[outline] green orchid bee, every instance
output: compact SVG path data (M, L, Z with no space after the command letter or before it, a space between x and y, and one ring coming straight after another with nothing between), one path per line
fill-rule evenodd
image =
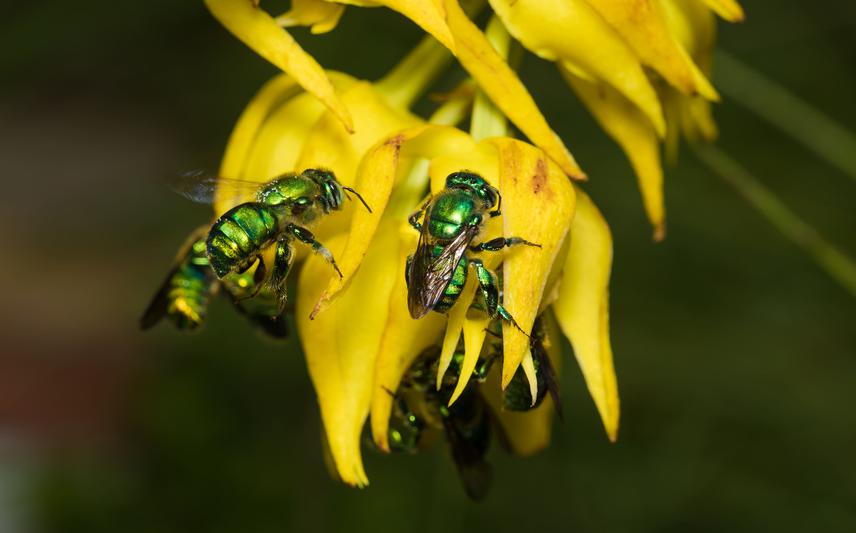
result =
M501 303L496 275L484 266L480 259L469 257L466 252L498 251L516 245L541 246L518 237L501 237L473 245L472 241L479 235L486 217L495 217L501 215L501 197L498 190L477 174L465 171L451 173L446 179L445 187L440 193L426 201L419 211L410 216L409 222L420 234L416 252L407 259L406 273L409 312L414 319L422 318L430 311L445 313L454 305L465 285L470 267L475 271L485 310L491 318L499 318L520 329L513 317Z
M422 446L428 431L439 431L443 433L453 460L467 495L474 500L481 500L487 495L492 477L492 468L485 458L491 442L491 423L489 410L475 382L486 377L489 366L473 372L480 377L470 384L452 406L447 406L461 368L463 353L457 354L445 375L439 391L434 385L441 350L437 346L424 351L410 367L399 385L390 419L389 436L390 451L416 453Z
M209 226L202 226L194 231L179 251L174 263L165 280L143 314L140 323L142 330L149 329L164 319L171 321L178 330L191 331L198 329L205 321L210 301L222 290L230 296L236 310L267 335L277 339L287 337L287 326L285 318L278 310L278 300L270 289L257 289L258 283L254 273L232 274L219 281L209 262L206 245Z
M518 368L503 393L503 408L513 411L528 411L539 406L549 392L559 418L563 418L562 408L558 380L545 346L547 336L543 324L541 316L535 319L530 340L530 352L532 356L535 370L537 388L536 397L533 401L528 379L522 367ZM492 344L490 355L486 364L479 361L479 366L489 365L502 358L502 343L501 328L490 328L486 330L498 340Z
M507 439L483 398L480 387L487 379L495 363L502 358L501 343L495 343L485 350L487 355L478 359L463 393L452 405L448 404L461 374L465 353L461 342L455 351L438 390L435 379L437 374L441 349L438 345L424 350L405 373L394 396L388 431L390 452L416 453L425 448L430 439L428 435L433 432L441 432L444 436L466 493L472 499L479 500L485 497L489 489L493 471L486 459L492 433L496 433L501 443L507 443ZM561 419L561 406L557 381L545 347L546 333L539 317L535 322L531 339L532 354L535 364L538 388L535 401L532 401L528 380L522 368L518 368L509 385L503 393L502 408L514 411L526 411L537 408L549 392ZM499 334L489 330L500 339Z
M143 330L151 328L162 319L167 318L180 330L194 330L201 326L205 320L210 300L217 291L219 284L216 276L210 266L208 259L204 240L207 234L207 227L203 226L194 231L179 251L172 267L158 291L144 312L139 325Z
M294 241L300 241L327 260L341 277L340 271L330 251L319 242L307 227L333 211L341 209L348 192L353 193L371 213L370 208L356 191L339 183L332 171L320 169L307 169L298 174L290 173L279 176L264 184L221 178L209 178L199 174L186 174L174 187L178 193L196 202L212 203L217 189L234 192L236 198L252 200L235 205L216 220L208 233L205 245L208 259L215 274L221 280L232 274L242 274L256 264L257 291L268 288L275 293L280 314L286 302L286 280L294 259ZM261 255L270 246L274 246L273 263L268 270Z

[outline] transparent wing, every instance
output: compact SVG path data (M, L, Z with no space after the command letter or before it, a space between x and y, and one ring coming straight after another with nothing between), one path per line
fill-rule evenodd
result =
M460 426L460 422L453 418L443 417L442 421L448 445L454 462L465 491L470 498L476 501L481 501L488 494L492 479L492 469L490 464L484 460L484 451L468 439L465 431Z
M456 268L469 244L479 231L478 226L468 226L450 243L446 245L441 253L435 258L433 257L434 239L429 235L427 222L423 227L411 268L410 290L408 296L408 305L411 315L415 318L420 318L429 312L436 304L442 296L452 277Z
M219 195L221 200L236 205L243 202L255 200L257 192L267 182L258 182L217 177L208 175L200 171L192 171L180 175L170 180L169 185L174 191L188 199L197 203L210 204L214 202L215 198Z

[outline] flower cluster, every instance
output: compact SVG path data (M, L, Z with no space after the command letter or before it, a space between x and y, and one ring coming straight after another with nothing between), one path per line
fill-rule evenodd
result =
M449 0L293 0L289 12L273 17L251 0L205 0L214 17L252 49L285 72L268 82L248 105L231 135L219 174L226 178L262 184L282 175L312 169L330 170L341 185L359 192L370 211L353 202L319 219L313 234L335 258L338 275L321 255L298 255L295 319L320 406L330 460L342 481L361 487L368 483L360 452L367 419L374 446L391 451L390 418L400 414L398 393L425 351L437 348L435 387L450 386L439 412L442 418L473 386L478 388L512 451L525 456L547 446L555 407L550 399L522 413L503 408L503 391L523 378L534 406L543 386L540 371L547 365L559 371L560 331L569 341L610 440L618 436L619 402L609 337L608 291L613 245L606 221L578 183L587 176L552 128L507 59L516 44L553 63L604 129L625 150L638 176L647 212L659 239L664 227L660 142L674 148L678 133L707 140L716 135L708 104L719 97L709 80L714 33L714 12L731 21L743 16L734 0L489 0L492 16L484 32L473 20L486 6ZM448 176L462 171L480 177L501 196L501 203L479 227L474 243L503 242L514 235L538 246L500 246L478 254L485 271L467 278L448 311L412 319L407 295L414 290L408 259L420 247L419 208L446 191ZM299 24L319 34L334 29L345 5L390 7L419 25L430 35L385 77L373 83L323 69L284 29ZM419 117L409 109L454 57L469 76L429 117ZM480 377L478 371L495 337L502 338L495 372ZM218 216L235 207L235 192L222 184L213 205ZM500 283L500 306L514 318L490 312L487 294ZM538 342L549 361L539 361L534 327L546 323ZM511 137L505 120L512 122L529 142ZM456 127L469 118L469 132Z

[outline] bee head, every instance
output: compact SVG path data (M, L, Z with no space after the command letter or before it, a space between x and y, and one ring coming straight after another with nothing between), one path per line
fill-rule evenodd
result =
M323 169L307 169L302 172L303 176L311 180L319 187L320 193L318 200L325 212L341 209L344 197L343 190L332 171Z
M489 209L496 206L499 198L499 191L478 174L468 171L461 171L450 174L446 179L446 188L455 188L468 190L474 193L483 203L485 208Z

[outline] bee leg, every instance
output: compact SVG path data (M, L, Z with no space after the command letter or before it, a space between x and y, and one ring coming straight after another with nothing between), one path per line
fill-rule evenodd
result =
M422 206L421 206L419 210L412 214L408 219L409 222L412 227L421 232L422 228L422 224L418 221L421 219L431 200L430 196Z
M497 191L497 199L498 197L497 204L495 210L488 213L491 218L501 215L501 210L502 198L501 194Z
M517 323L512 316L503 306L499 301L499 290L497 281L495 275L483 265L482 261L478 259L471 259L469 264L475 269L479 286L484 301L486 313L492 318L499 318L510 323L523 334L530 337Z
M529 246L541 248L540 244L533 243L519 237L500 237L494 239L471 246L470 245L470 250L474 252L490 251L494 252L502 250L504 248L521 244Z
M323 257L331 264L341 279L343 275L335 261L335 260L331 252L320 243L309 230L294 224L288 224L285 229L286 233L290 234L305 244L310 245L315 253L317 253Z
M277 297L278 309L277 316L281 315L285 307L287 296L286 285L286 281L293 262L294 257L293 250L287 238L278 239L274 256L274 261L269 278L267 282L273 289Z

